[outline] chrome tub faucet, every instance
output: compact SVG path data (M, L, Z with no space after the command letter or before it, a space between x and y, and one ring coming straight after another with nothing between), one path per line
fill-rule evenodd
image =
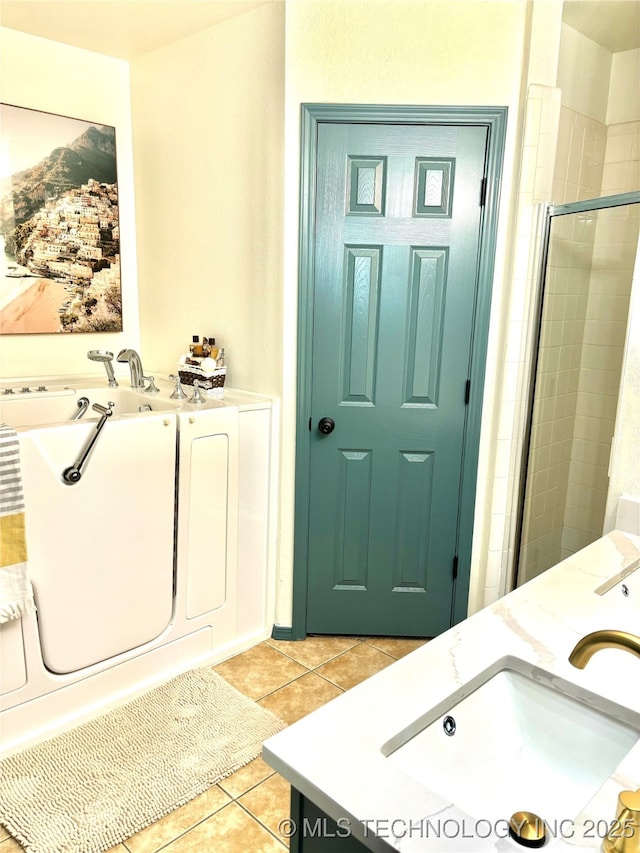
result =
M122 349L117 357L117 361L123 363L128 362L130 370L131 380L131 387L137 390L142 390L146 393L152 394L159 393L159 389L155 385L153 376L144 376L141 359L138 353L132 349ZM145 388L145 381L149 381L149 385Z

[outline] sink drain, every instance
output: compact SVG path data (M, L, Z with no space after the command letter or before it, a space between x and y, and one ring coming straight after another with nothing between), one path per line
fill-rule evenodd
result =
M546 840L546 829L544 820L534 813L526 811L518 811L511 816L509 823L509 836L520 845L531 848L538 848L543 846Z
M454 736L456 729L456 722L454 716L447 715L443 720L443 728L445 733L449 736Z

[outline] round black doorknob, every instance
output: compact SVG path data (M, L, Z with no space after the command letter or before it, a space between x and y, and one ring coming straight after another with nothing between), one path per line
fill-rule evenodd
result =
M320 432L326 435L330 434L335 429L335 423L333 419L328 417L323 417L318 424L318 428Z

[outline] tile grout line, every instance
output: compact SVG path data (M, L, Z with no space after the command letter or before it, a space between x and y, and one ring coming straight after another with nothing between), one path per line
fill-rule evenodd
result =
M364 645L389 658L389 665L405 656L396 657L388 651L380 648L369 641L376 638L352 638L355 642L348 648L341 651L314 665L309 665L270 643L270 638L262 642L265 646L281 655L285 659L302 667L306 670L290 679L272 690L257 698L247 696L255 705L311 673L316 675L329 685L340 691L339 695L343 694L349 689L341 686L319 671L323 667L338 660ZM255 822L281 845L284 851L288 849L280 837L242 803L240 799L274 777L279 775L277 771L270 768L271 772L265 777L254 783L236 796L232 794L223 787L224 778L210 787L217 787L229 800L159 847L153 849L153 853L159 853L206 821L219 814L234 802L251 820ZM134 853L128 843L130 838L120 843L124 852ZM0 840L0 852L5 846L5 842L12 840L11 836ZM422 642L429 642L427 637Z
M236 800L238 806L245 811L245 812L250 818L256 822L281 844L285 847L281 839L265 824L255 815L243 804Z

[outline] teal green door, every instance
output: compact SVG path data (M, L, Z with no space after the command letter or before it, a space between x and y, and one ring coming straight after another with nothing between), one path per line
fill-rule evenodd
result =
M314 261L307 625L308 633L433 636L451 626L462 467L465 448L465 418L477 280L487 129L481 126L347 124L326 122L318 124Z

